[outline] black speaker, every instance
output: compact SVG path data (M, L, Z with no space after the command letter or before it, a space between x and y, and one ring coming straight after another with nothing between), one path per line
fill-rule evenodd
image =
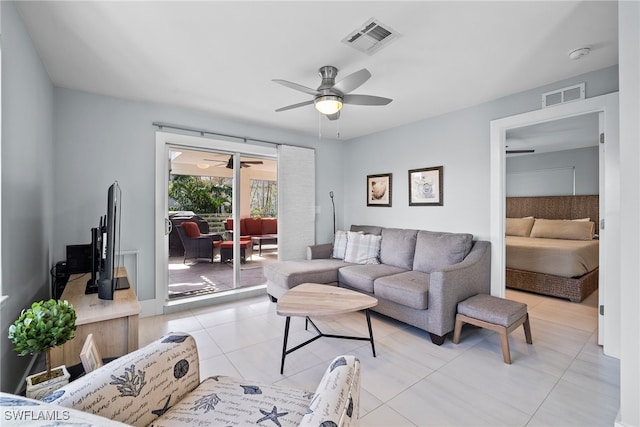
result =
M55 266L55 279L57 280L64 279L68 278L69 274L68 271L67 262L65 261L58 261Z
M59 299L66 286L69 276L67 265L67 261L58 261L55 265L53 276L54 276L53 287L52 291L54 299Z
M67 255L66 263L67 263L67 274L87 273L92 271L92 253L91 244L84 244L82 245L69 245L66 247Z

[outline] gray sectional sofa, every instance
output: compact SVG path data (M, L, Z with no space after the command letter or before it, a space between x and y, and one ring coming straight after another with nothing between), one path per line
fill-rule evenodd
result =
M453 331L457 304L467 298L480 293L490 294L490 245L489 241L473 240L472 234L436 232L422 230L353 225L350 232L344 232L348 242L345 257L341 251L346 242L336 233L336 242L308 247L307 259L283 261L265 265L264 274L267 280L267 291L272 301L276 301L288 290L302 283L311 282L343 287L376 297L379 302L372 310L427 331L434 344L441 345L449 332ZM369 250L376 245L379 249L377 257L362 256L363 247ZM367 239L366 243L355 249L348 243Z

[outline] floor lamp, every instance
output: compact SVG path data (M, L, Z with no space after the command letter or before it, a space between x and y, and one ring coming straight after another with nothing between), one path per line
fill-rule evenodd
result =
M336 228L335 209L334 196L334 194L331 190L329 194L331 199L332 204L333 220L333 230L335 236Z

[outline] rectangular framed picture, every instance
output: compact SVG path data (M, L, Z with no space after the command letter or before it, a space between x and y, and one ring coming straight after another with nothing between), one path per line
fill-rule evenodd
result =
M367 177L367 206L373 206L392 207L392 173L387 174L369 175Z
M86 339L82 349L80 353L80 357L85 373L88 373L102 366L102 358L99 352L95 342L93 339L93 335L89 334Z
M409 206L443 206L443 166L409 170L408 173L409 195Z

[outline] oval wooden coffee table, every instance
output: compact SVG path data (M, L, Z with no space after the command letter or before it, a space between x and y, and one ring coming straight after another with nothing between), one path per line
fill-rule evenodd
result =
M322 337L370 341L372 349L373 356L376 357L369 308L376 306L379 302L376 298L354 291L334 286L312 283L303 283L287 291L277 302L277 315L286 316L284 339L280 374L282 374L286 355ZM369 337L346 336L322 333L310 318L331 316L353 312L365 310ZM288 350L287 345L291 316L296 317L305 317L305 331L310 323L316 331L318 335Z

